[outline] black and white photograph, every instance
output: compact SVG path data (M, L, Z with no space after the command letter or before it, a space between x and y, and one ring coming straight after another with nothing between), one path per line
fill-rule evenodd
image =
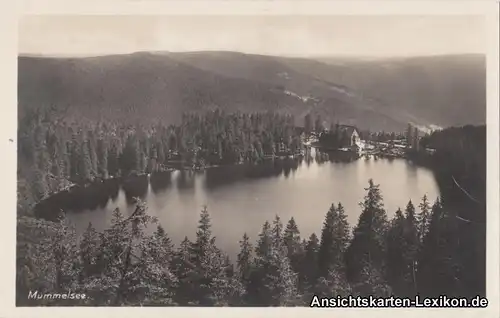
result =
M419 307L425 298L445 307L487 307L487 289L487 107L487 25L484 15L345 15L332 13L323 15L24 15L18 19L17 64L17 205L15 281L15 307L237 307ZM418 300L400 306L388 299ZM364 301L379 299L376 305Z

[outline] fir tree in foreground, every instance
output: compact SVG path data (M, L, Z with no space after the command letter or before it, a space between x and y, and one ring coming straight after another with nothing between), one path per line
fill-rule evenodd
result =
M368 188L366 188L367 194L361 204L362 210L358 223L353 232L353 237L346 251L346 268L348 279L353 282L357 282L361 280L362 275L367 267L379 272L383 272L385 267L386 241L386 236L388 223L385 209L384 209L382 196L379 187L370 179Z
M349 227L343 206L340 202L336 207L333 203L326 215L321 234L321 241L318 254L318 277L327 277L330 271L332 266L335 266L337 271L344 272L344 256L349 240Z
M176 249L164 228L156 224L157 220L147 214L147 207L137 199L132 215L125 216L118 209L114 211L110 227L99 233L90 224L79 239L63 218L57 222L40 221L26 216L18 220L17 299L18 305L58 305L58 300L28 300L21 296L31 290L43 292L86 291L87 299L79 301L77 305L96 306L308 306L313 295L332 297L339 295L413 296L417 293L424 296L449 295L461 295L467 292L464 285L456 215L440 199L427 211L427 198L423 198L418 211L410 201L404 211L398 209L391 221L387 220L379 187L371 179L364 200L361 204L362 212L351 238L343 204L332 204L325 217L320 240L313 232L307 240L301 240L298 226L292 217L285 227L278 215L271 223L266 220L254 246L247 234L243 235L234 267L227 255L217 247L207 207L201 210L198 228L192 241L186 237ZM423 222L426 216L429 220L427 229L421 231ZM64 304L77 304L73 301Z

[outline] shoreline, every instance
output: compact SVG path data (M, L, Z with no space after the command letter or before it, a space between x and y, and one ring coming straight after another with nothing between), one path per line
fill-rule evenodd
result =
M228 164L220 164L208 165L198 168L186 167L168 168L150 172L139 173L135 173L125 176L113 176L106 178L97 178L90 182L83 184L71 183L71 184L56 192L52 193L35 204L36 205L51 198L62 194L73 193L80 190L86 189L107 183L116 182L121 184L129 182L137 178L150 178L156 175L166 173L171 173L176 171L197 172L202 172L209 169L225 167L247 165L252 166L256 166L275 161L276 160L281 161L303 159L303 155L299 157L279 157L263 159L257 162L243 162ZM401 159L422 167L430 169L434 172L432 163L428 160L420 160L421 158L410 156L395 157L382 155L377 158L388 160ZM347 155L353 155L353 161L361 160L366 156L365 154L352 151L330 150L314 145L309 147L328 152L336 152Z
M112 176L105 178L97 177L92 180L85 183L77 183L67 180L67 185L43 198L38 202L35 205L61 193L70 193L76 190L84 189L117 179L121 183L126 182L130 179L145 176L149 177L155 174L168 172L181 171L188 171L201 172L208 169L228 166L247 165L259 165L268 162L272 162L276 160L296 160L305 157L305 152L312 148L323 152L332 153L337 153L343 156L349 156L353 161L362 159L371 160L372 156L375 160L380 159L394 160L395 159L404 159L423 167L429 168L433 170L432 163L426 158L422 160L421 156L410 155L406 153L401 155L385 153L379 150L377 154L373 153L369 153L365 150L360 151L356 151L352 149L343 149L333 148L322 145L318 142L311 143L302 143L305 148L300 154L275 155L272 157L265 157L253 162L251 161L244 161L233 163L214 164L199 166L186 166L182 165L175 167L163 165L161 169L149 172L133 173L126 176Z
M85 205L87 198L91 197L96 199L96 207L107 202L108 196L104 197L104 193L114 193L117 195L120 188L121 188L130 194L130 201L135 197L140 197L141 189L148 184L154 183L158 185L168 181L170 174L175 171L202 172L211 168L230 167L234 167L243 165L252 166L256 166L263 165L263 163L248 163L217 165L206 166L202 169L196 170L188 168L180 169L168 169L146 173L137 174L121 177L113 177L97 180L85 185L75 185L68 189L57 192L38 202L33 207L33 214L29 215L35 219L40 219L55 222L60 214L73 206L81 204ZM399 160L404 160L409 163L418 167L429 169L432 173L442 194L442 183L432 164L408 157L409 158L396 158ZM349 163L362 159L360 156L352 160L348 160ZM391 161L395 158L380 158L383 160ZM337 162L328 158L327 163ZM277 160L280 161L286 161L294 159ZM265 160L270 164L271 160ZM55 211L61 211L56 213Z

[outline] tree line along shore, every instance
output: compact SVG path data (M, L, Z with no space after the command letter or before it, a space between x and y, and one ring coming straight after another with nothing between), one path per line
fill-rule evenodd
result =
M217 246L211 231L208 210L202 211L195 241L184 240L179 246L174 246L161 226L151 235L143 227L154 222L143 203L138 202L136 212L129 218L115 211L112 227L98 234L91 225L80 239L64 222L51 222L33 218L33 206L43 198L73 183L80 184L99 178L154 171L155 162L167 161L172 153L189 162L204 161L228 164L243 161L256 162L284 145L287 151L295 151L301 147L300 132L294 127L294 117L269 113L257 114L226 114L217 111L202 115L186 115L180 126L122 126L110 123L66 123L51 114L35 113L21 120L19 131L17 278L18 305L41 305L27 301L28 290L62 291L66 289L83 290L91 296L84 305L171 305L304 306L312 294L330 296L341 294L384 295L441 294L472 297L485 294L486 144L485 127L457 127L435 132L420 139L420 145L437 150L432 154L417 152L410 154L413 161L428 165L433 169L441 191L441 198L435 202L421 201L418 208L411 202L388 221L380 189L370 180L358 223L352 229L346 221L342 204L334 203L326 216L320 236L302 237L293 219L284 226L278 216L274 221L265 223L256 242L243 234L240 253L234 263Z

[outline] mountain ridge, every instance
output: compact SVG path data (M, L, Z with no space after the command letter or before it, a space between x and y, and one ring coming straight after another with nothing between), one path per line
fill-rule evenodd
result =
M116 120L160 118L173 123L178 121L183 111L200 111L216 107L231 111L267 111L290 112L300 123L305 114L320 115L327 123L342 122L376 130L401 130L410 122L423 126L433 125L444 126L467 124L480 124L485 122L485 57L473 55L462 55L392 59L374 62L338 59L336 63L304 58L259 55L225 51L198 52L141 52L89 57L39 57L18 55L18 89L20 117L25 109L51 106L65 110L68 117L106 118ZM457 110L468 114L456 114Z

